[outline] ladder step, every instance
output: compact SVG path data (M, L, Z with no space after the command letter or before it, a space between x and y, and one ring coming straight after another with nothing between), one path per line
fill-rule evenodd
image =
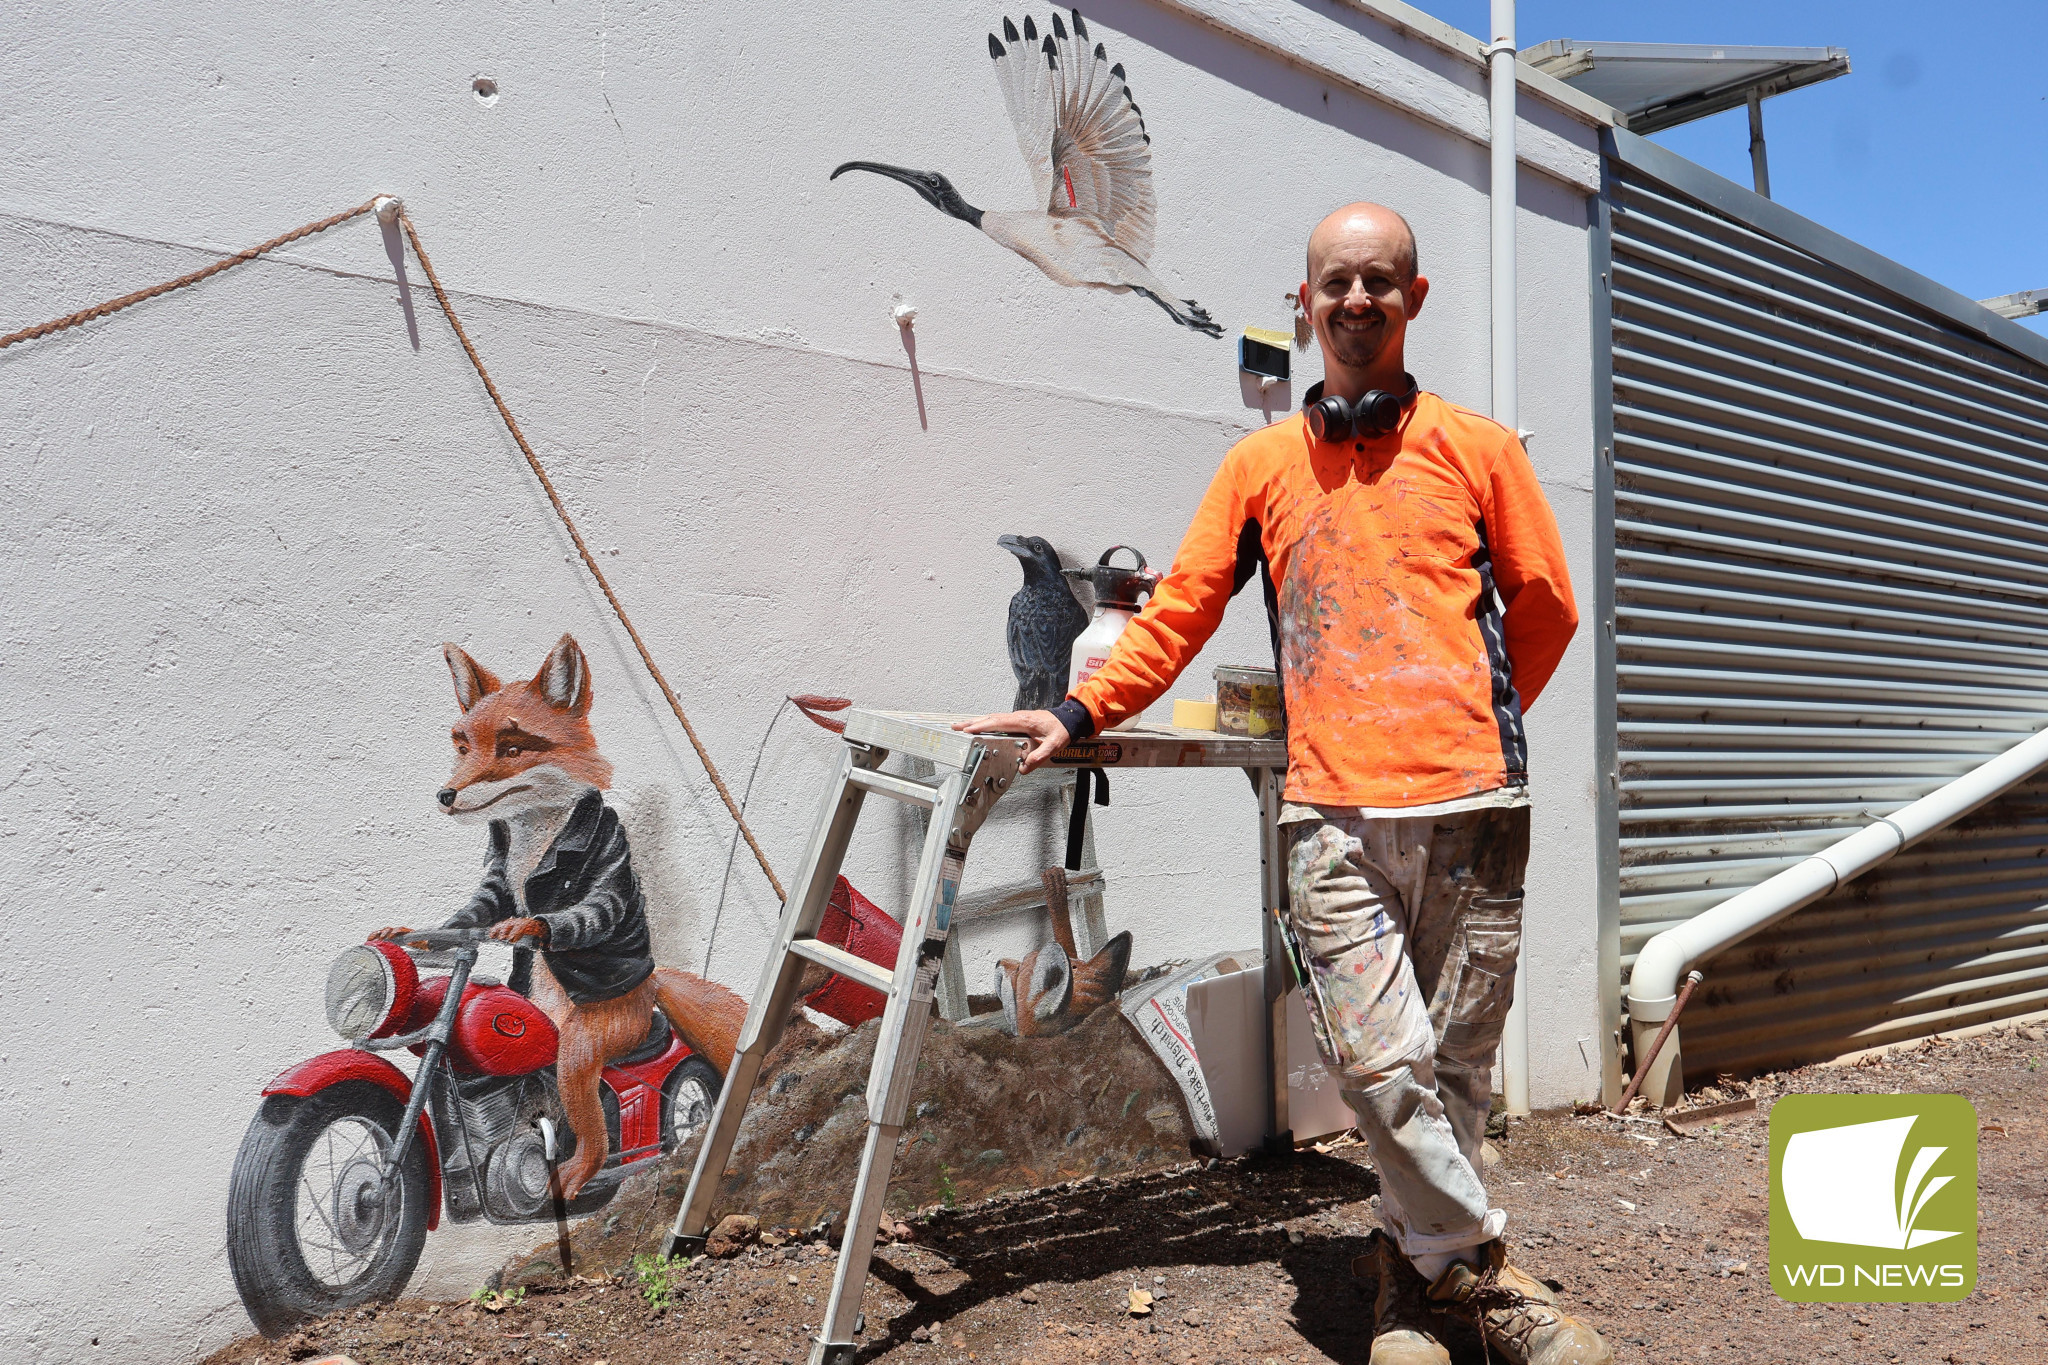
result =
M849 773L849 781L855 786L908 803L930 808L935 806L939 798L939 789L934 786L878 771L856 768Z
M841 948L813 939L795 939L790 944L790 951L798 956L887 994L893 992L894 980L893 972Z

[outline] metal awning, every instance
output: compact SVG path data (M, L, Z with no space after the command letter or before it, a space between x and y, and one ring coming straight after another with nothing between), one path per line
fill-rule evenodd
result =
M2048 289L2035 289L1979 300L1987 308L2003 317L2014 319L2048 313Z
M1842 48L1621 43L1558 39L1521 51L1520 60L1616 108L1624 115L1628 130L1644 135L1849 73L1849 54Z

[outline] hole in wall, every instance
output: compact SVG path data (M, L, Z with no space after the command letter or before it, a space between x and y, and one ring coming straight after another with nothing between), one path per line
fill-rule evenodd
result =
M497 102L499 95L498 83L495 79L487 76L477 76L472 83L472 93L479 104L489 108Z

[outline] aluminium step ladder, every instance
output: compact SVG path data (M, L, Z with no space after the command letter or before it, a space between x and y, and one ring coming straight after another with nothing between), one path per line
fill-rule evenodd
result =
M875 1238L947 947L968 846L1000 797L1014 786L1032 741L1007 735L954 736L950 754L929 753L935 772L929 783L880 771L891 750L847 736L837 775L828 788L804 861L785 904L776 940L749 1009L734 1057L663 1255L696 1254L706 1241L716 1192L765 1060L791 1016L803 967L811 962L882 992L887 999L866 1092L869 1123L828 1306L809 1358L811 1365L847 1365L856 1355L860 1307ZM865 800L871 794L929 809L930 816L892 971L815 937Z

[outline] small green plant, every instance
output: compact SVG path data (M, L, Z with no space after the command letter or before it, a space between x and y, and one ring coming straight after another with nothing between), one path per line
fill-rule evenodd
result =
M666 1259L653 1253L642 1253L634 1256L629 1270L642 1295L653 1308L660 1310L673 1306L682 1291L681 1279L694 1258Z
M957 1207L958 1191L950 1177L951 1167L942 1161L939 1165L939 1191L941 1202L949 1209Z
M516 1285L509 1289L500 1291L485 1287L478 1288L471 1297L471 1302L484 1311L494 1313L501 1313L507 1308L518 1304L526 1297L527 1289L522 1285Z

